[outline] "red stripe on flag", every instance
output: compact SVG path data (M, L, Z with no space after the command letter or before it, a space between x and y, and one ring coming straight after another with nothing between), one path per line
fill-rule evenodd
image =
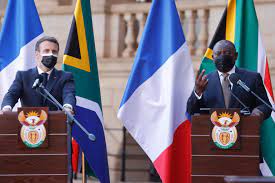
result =
M272 98L273 102L274 101L274 97L272 89L272 85L270 75L268 61L266 57L265 75L264 73L264 84L268 92Z
M73 138L72 141L72 164L73 172L76 173L77 173L78 169L78 160L79 150L79 146L75 140Z
M191 183L191 125L189 121L185 121L179 126L175 132L173 142L166 150L162 152L160 156L154 161L154 165L159 174L161 178L163 183Z

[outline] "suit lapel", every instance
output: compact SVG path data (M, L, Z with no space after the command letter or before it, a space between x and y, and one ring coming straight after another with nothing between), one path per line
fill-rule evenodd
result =
M239 102L235 99L236 98L232 96L232 93L231 95L231 96L229 104L229 108L235 108L236 106L236 102ZM238 87L234 86L233 85L232 92L233 94L237 95L235 94L239 92L236 91L238 91Z
M37 67L36 67L32 69L31 74L31 78L30 76L31 80L31 87L32 85L33 84L35 80L38 76L39 75ZM38 105L42 105L44 100L42 96L40 96L42 95L38 93L37 90L41 91L43 91L39 89L41 88L37 88L36 91L33 91L35 96L36 99L37 97L37 102L41 103ZM33 88L32 90L34 90Z
M57 73L55 68L54 68L50 75L49 79L47 83L46 88L50 93L51 91L53 88L53 87L57 81L56 77L57 79ZM47 104L46 103L46 99L44 97L43 101L43 105Z
M235 99L236 98L231 95L230 103L229 104L229 108L235 108L239 106L238 104L239 102ZM232 94L233 93L236 95L241 92L239 90L240 88L236 86L233 86L232 90ZM235 69L235 73L241 76L240 70L236 67Z
M38 77L37 76L39 75L37 67L31 69L33 70L30 72L32 72L32 76ZM36 79L34 78L33 78L34 80Z
M55 84L57 80L56 81L57 76L56 78L57 72L56 74L56 69L53 69L53 70L50 75L49 79L47 83L46 89L50 92Z

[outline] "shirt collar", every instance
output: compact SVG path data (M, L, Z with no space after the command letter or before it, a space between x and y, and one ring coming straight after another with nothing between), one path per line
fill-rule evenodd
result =
M44 71L37 66L38 72L38 74L46 73ZM53 70L52 68L50 71L46 72L48 75L49 77L50 75Z
M228 72L227 72L229 75L233 73L235 73L236 69L236 66L235 66ZM218 70L217 70L220 78L221 77L223 76L223 73Z

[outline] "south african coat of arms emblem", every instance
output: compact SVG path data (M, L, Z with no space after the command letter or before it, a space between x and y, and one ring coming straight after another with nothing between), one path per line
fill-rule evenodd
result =
M24 111L21 111L18 116L18 119L22 126L20 133L21 138L23 142L27 147L32 148L36 148L40 146L45 141L46 135L46 130L44 124L46 121L48 117L47 113L43 110L41 110L40 115L38 112L34 111L27 112L26 115Z
M211 121L214 125L214 127L212 130L212 139L215 145L219 148L224 149L228 149L232 147L235 143L237 139L238 135L237 130L235 126L239 124L240 118L239 114L236 112L235 111L232 117L232 114L226 112L222 112L219 116L215 110L211 115Z

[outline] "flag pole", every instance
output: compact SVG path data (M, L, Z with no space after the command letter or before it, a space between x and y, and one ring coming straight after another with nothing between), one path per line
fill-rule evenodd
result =
M121 173L121 177L120 181L123 182L125 181L125 175L126 159L126 129L127 128L123 127L123 142L122 151L122 155L121 153L122 158L121 171L122 169Z
M86 175L85 162L85 156L83 152L82 153L82 183L87 183Z

